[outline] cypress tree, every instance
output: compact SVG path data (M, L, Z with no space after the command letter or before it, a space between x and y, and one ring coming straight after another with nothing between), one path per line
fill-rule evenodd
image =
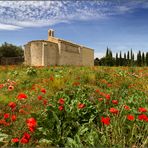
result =
M141 51L139 51L137 55L137 65L140 66L141 66L142 62L141 55Z
M142 64L144 67L145 63L145 55L143 51L142 56Z
M148 66L148 52L146 52L146 66Z
M116 53L116 66L120 66L119 65L118 53Z
M127 63L129 66L129 52L128 50L127 57Z
M126 53L124 53L124 61L123 65L126 66Z
M108 57L109 53L109 48L107 47L106 53L106 57Z
M119 64L121 67L122 65L122 55L121 51L120 51Z

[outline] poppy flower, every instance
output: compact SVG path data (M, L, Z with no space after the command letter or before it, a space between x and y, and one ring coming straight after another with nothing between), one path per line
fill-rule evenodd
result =
M0 89L4 87L4 84L0 84Z
M147 112L147 109L142 107L141 107L137 110L140 112Z
M64 106L59 106L58 108L61 112L64 108Z
M52 77L51 75L49 79L51 80L49 81L51 81L55 80L54 79L53 75Z
M81 109L85 107L85 104L79 103L78 106L79 109Z
M61 97L58 101L59 104L63 105L65 102L66 101L62 98Z
M20 143L25 144L27 144L29 141L31 137L30 134L26 133L25 132L22 138L21 137Z
M7 105L12 109L14 109L16 107L16 103L12 102L11 102Z
M28 127L31 132L35 132L34 131L37 125L37 121L33 118L29 118L29 120L28 118L26 122Z
M111 84L109 83L108 82L107 87L111 87Z
M103 101L103 98L98 98L99 103L100 102Z
M101 122L105 125L109 125L110 123L110 118L108 117L101 117Z
M130 107L126 105L124 105L124 109L126 110L130 110Z
M112 100L112 103L116 105L118 104L118 100Z
M99 89L96 89L95 92L98 93L100 92Z
M134 116L132 115L127 115L127 119L131 121L135 120L134 119Z
M79 86L80 84L80 82L75 82L74 81L73 86Z
M5 113L4 115L4 119L6 119L10 117L10 114L9 113Z
M11 142L15 143L19 142L19 138L13 138L12 137Z
M108 94L105 96L107 100L110 100L110 95Z
M8 87L8 91L10 91L14 90L14 86L10 85Z
M27 95L23 93L20 93L17 97L17 99L22 100L23 99L27 99Z
M47 105L48 101L47 99L44 99L43 102L44 105Z
M110 108L110 110L109 111L114 114L118 114L119 111L115 108Z
M148 115L142 114L140 115L138 115L138 119L141 120L146 121L148 117L146 116Z
M42 88L41 91L42 93L46 94L46 89Z
M16 117L17 119L16 115L12 115L11 117L12 121L16 121Z
M42 100L42 96L38 96L38 100Z

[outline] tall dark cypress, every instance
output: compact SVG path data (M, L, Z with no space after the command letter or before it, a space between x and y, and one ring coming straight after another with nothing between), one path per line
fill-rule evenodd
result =
M121 67L122 65L122 55L121 51L120 51L119 64Z
M137 55L137 65L139 66L143 65L142 64L141 51L139 51Z
M146 52L146 66L148 66L148 52Z
M143 51L142 56L142 64L144 67L145 63L145 55Z

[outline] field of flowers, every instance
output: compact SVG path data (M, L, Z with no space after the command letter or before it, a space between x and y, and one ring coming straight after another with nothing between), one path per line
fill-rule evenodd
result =
M35 67L13 66L1 66L0 69L0 147L5 147L9 146L16 147L64 147L140 147L148 147L148 68L144 67L139 68L135 67L71 67Z

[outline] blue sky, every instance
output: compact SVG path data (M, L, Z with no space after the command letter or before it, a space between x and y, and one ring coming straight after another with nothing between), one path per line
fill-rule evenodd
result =
M26 44L29 40L43 39L47 39L47 30L51 28L55 30L55 36L64 39L87 46L95 50L95 57L102 57L105 53L107 45L112 50L114 54L119 51L126 52L132 48L135 53L139 50L146 52L148 51L148 0L89 0L77 1L75 0L57 1L28 1L27 2L21 1L0 1L0 44L7 42L12 43L18 45L22 45Z

